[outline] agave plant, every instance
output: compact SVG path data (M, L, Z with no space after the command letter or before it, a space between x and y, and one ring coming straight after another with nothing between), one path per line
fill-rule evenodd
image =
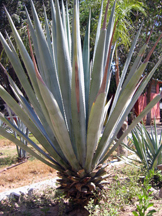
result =
M21 119L18 118L16 123L18 128L21 129L19 130L23 132L21 133L23 133L27 136L29 136L29 131L28 129L21 120ZM18 161L21 161L27 158L27 152L22 148L18 146L16 146L18 157ZM26 145L28 144L26 140L21 137L20 136L20 140L24 145L28 146ZM15 137L18 135L16 134L18 133L14 132Z
M5 105L5 108L7 112L7 119L11 119L9 120L20 130L27 136L29 135L29 133L28 129L23 123L17 116L13 116L13 113L10 108ZM27 157L26 152L25 150L18 146L16 146L18 158L18 161L24 160ZM17 137L17 133L10 128L9 126L4 123L3 125L2 123L2 127L6 129L5 130L9 133L15 134L13 135L16 137ZM24 137L20 137L21 142L25 145L27 145L27 141L22 138Z
M132 133L132 139L131 137L129 138L132 144L130 146L126 146L128 149L132 151L139 157L140 161L139 161L147 170L148 171L152 169L157 169L157 165L162 164L162 153L161 136L160 136L157 134L156 123L154 119L154 128L155 129L151 128L151 133L148 131L147 130L144 124L138 123L138 125L132 130L131 135Z
M106 174L104 162L117 147L123 139L131 130L160 99L161 95L156 96L147 107L135 120L124 133L121 138L114 143L116 136L128 114L158 66L162 60L162 55L148 76L141 79L141 76L147 65L150 57L160 39L160 37L145 59L141 64L141 60L147 46L147 42L143 45L126 79L125 78L130 61L142 26L137 33L132 45L123 69L121 77L111 108L103 133L101 134L107 111L110 106L111 98L107 103L107 94L109 90L112 70L111 67L115 46L112 46L113 37L116 25L115 16L115 2L113 6L107 29L106 24L108 5L107 6L102 27L101 29L102 11L102 5L97 29L95 47L92 61L90 63L90 15L82 49L81 44L79 25L79 1L74 0L74 5L72 29L72 35L70 31L68 8L62 4L62 14L57 0L54 2L51 0L51 5L52 21L50 30L47 16L44 10L46 27L44 32L32 1L31 2L34 24L33 24L27 12L29 42L30 44L31 56L27 51L14 25L10 16L6 9L6 13L12 29L15 40L30 81L29 82L15 49L10 39L6 41L0 33L0 39L18 77L28 98L27 101L20 90L8 75L11 86L19 102L18 104L6 91L1 85L0 88L0 95L7 104L22 121L42 146L42 149L2 115L0 118L4 121L28 142L28 146L24 146L19 139L9 134L1 127L0 134L14 142L40 160L58 171L60 189L63 189L67 196L71 197L73 201L84 205L93 196L94 192L102 189Z

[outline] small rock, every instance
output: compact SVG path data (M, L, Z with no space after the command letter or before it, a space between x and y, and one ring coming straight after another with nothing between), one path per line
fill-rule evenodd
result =
M31 187L28 191L28 196L31 197L33 195L34 191L33 187L32 189Z
M151 187L149 190L149 192L152 192L151 196L152 196L157 199L159 199L159 190L154 189L156 188Z

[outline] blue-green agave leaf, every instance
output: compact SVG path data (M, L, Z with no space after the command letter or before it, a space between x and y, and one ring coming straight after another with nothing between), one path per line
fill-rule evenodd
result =
M45 72L45 78L44 82L45 82L49 89L52 93L57 101L58 104L62 113L63 116L64 114L62 100L62 96L61 94L60 87L56 70L56 67L53 62L51 54L49 50L45 36L41 27L41 25L36 11L33 3L32 0L31 0L31 4L33 16L34 21L35 25L37 39L40 56L42 63L43 68Z
M151 109L162 97L162 94L158 94L145 108L140 114L140 115L136 117L136 118L124 133L116 143L116 144L112 146L112 147L109 151L102 159L101 161L100 159L100 163L104 162L111 154L122 142L122 141L131 131L143 118Z
M90 24L91 16L91 12L90 10L89 18L89 22L88 22L86 31L84 40L83 49L83 62L84 74L85 90L85 96L86 112L87 120L88 122L88 107L89 109L88 104L89 98L90 82ZM86 123L87 126L87 122Z
M61 171L64 170L58 165L53 164L55 163L50 163L50 162L46 160L37 153L32 150L27 146L22 143L22 142L17 139L12 135L10 133L6 132L4 128L0 127L0 134L6 138L10 140L23 149L28 152L36 158L49 166L53 168Z
M64 25L61 18L61 14L59 6L58 1L56 1L56 18L57 38L57 60L58 72L60 87L61 89L64 106L66 117L68 130L70 131L70 135L72 138L71 118L72 120L71 113L71 81L72 71L70 58L68 49L67 38L65 37L66 31L64 28Z
M85 163L86 151L86 120L85 99L84 78L83 70L83 66L81 52L81 47L79 35L79 18L78 1L74 1L74 8L73 29L73 63L72 78L71 99L72 120L75 142L76 149L76 153L78 160L83 167Z

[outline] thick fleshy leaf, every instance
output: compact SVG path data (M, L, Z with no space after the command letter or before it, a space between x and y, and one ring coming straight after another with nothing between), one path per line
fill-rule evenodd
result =
M132 77L130 81L123 91L118 100L118 102L109 120L110 121L112 125L114 125L121 114L121 112L123 116L123 111L122 113L121 107L123 107L123 110L128 104L128 100L130 100L132 94L137 83L140 78L142 73L146 66L148 62L145 63L143 63ZM112 143L107 142L107 138L110 139L112 138L110 138L112 135L111 136L109 135L113 133L113 128L109 125L111 124L107 124L104 131L103 135L99 144L99 148L97 150L95 157L95 158L99 157L98 158L102 155L104 150L103 151L104 148L106 152L107 147L106 146L108 146ZM101 155L99 156L99 150ZM106 141L107 143L106 145L105 145ZM123 120L124 122L124 119ZM103 146L103 149L102 148Z
M137 90L135 89L134 91L135 93L133 97L130 101L131 102L126 104L128 105L126 106L124 111L120 117L118 121L117 123L116 121L116 127L113 128L116 128L111 131L114 131L115 129L115 132L111 138L108 143L106 150L105 148L105 153L108 150L109 146L111 143L114 138L115 140L115 137L118 131L121 127L123 123L123 122L126 118L133 107L135 103L145 88L147 84L155 72L157 68L160 64L162 60L162 55L159 60L153 68L146 78L141 79L138 85L139 85L138 89ZM118 127L118 130L117 129Z
M11 17L6 9L5 9L10 25L12 29L15 40L18 47L23 61L26 68L28 72L29 77L33 87L38 99L40 99L41 98L37 82L35 72L33 63L23 43L17 30L16 29L16 28L11 18Z
M16 52L13 49L11 50L6 41L0 32L0 39L3 46L10 60L18 78L30 101L33 105L37 113L40 118L40 119L45 121L43 114L40 109L40 106L37 99L34 94L33 90L30 84L20 61L18 57ZM5 70L4 67L3 70ZM1 67L3 67L2 65Z
M52 124L54 133L57 140L59 144L62 151L67 159L69 163L75 171L80 169L80 167L74 153L69 135L66 125L60 110L56 100L55 99L52 94L48 89L45 84L42 80L39 74L37 72L37 78L40 90L41 93L47 107ZM70 159L73 158L73 160Z
M49 125L49 127L52 128L51 126L52 124L50 119L49 114L46 107L45 103L40 93L40 90L39 92L39 101L41 108L42 111L45 117L45 121L47 121L47 125L48 123ZM31 42L29 32L28 30L29 45L31 53L32 57L33 55L33 54ZM43 121L42 122L46 124L46 122ZM48 129L48 126L47 127Z
M85 36L84 40L83 49L83 60L84 74L85 90L85 96L86 112L86 117L87 115L86 121L87 119L86 126L88 122L88 104L89 98L90 82L90 24L91 16L91 12L90 10L89 18L89 22L88 22Z
M36 158L49 166L55 169L62 171L63 169L57 165L55 165L46 160L37 153L36 153L27 146L25 145L20 141L13 136L9 133L6 132L5 129L4 130L1 126L0 129L0 133L1 135L15 143L15 144L19 146L23 149L28 152Z
M66 22L67 36L68 47L70 59L71 59L71 38L70 23L69 18L68 7L68 3L66 0Z
M160 156L162 155L162 145L161 145L155 155L154 158L151 168L152 169L154 169L157 165L159 157ZM160 159L161 159L161 158L160 157ZM160 161L161 163L161 160ZM160 163L159 162L159 164L160 164Z
M100 137L101 131L100 132L103 117L104 113L104 109L106 97L106 92L99 94L96 99L92 106L89 118L87 134L87 153L86 157L85 170L86 168L87 172L90 172L92 168L91 166L92 164L92 160Z
M122 142L122 141L131 131L144 117L154 106L162 97L162 95L160 94L156 96L146 107L140 114L140 115L136 117L136 118L124 133L117 142L109 151L100 161L100 163L103 163L111 154Z
M106 127L100 142L99 147L95 156L96 158L101 156L101 155L99 156L98 153L102 154L104 148L106 148L106 147L105 143L107 142L107 138L110 138L111 131L113 130L112 124L113 126L116 122L118 118L121 114L123 109L127 106L128 102L129 99L130 101L130 98L138 81L140 78L142 73L146 66L146 63L142 63L144 64L139 68L138 73L134 74L134 75L131 79L131 80L128 84L127 88L124 89L121 95L118 100L117 105L116 105L112 114L109 119L109 122L111 122L111 124L107 123ZM122 110L121 108L122 106Z
M103 5L103 0L102 0L101 5L99 18L98 23L96 35L95 42L94 50L93 55L93 61L94 63L94 59L97 47L99 38L100 36L101 25L102 19Z
M108 110L110 106L112 101L112 96L106 104L104 108L104 112L102 120L101 128L100 131L103 131L104 124L106 124L106 119L108 114Z
M94 60L92 72L91 77L90 89L89 100L89 110L91 110L92 105L95 100L97 95L100 88L103 77L103 69L104 71L103 65L104 55L103 50L105 46L106 29L102 29L100 35L98 43L96 50L96 52Z
M155 154L155 151L153 143L151 141L151 137L149 133L147 131L144 125L144 123L141 127L144 132L143 132L145 136L145 138L147 141L146 145L150 146L149 147L150 152L151 154Z
M139 86L136 91L136 88L134 92L135 92L135 93L131 100L130 101L129 105L128 103L127 106L123 114L122 113L122 117L120 119L120 124L119 122L117 128L121 128L122 124L122 123L126 118L130 112L134 105L137 100L144 90L147 84L155 72L157 68L160 64L162 61L162 55L159 60L147 76L146 78L144 77L142 78L138 84Z
M136 44L142 28L142 24L140 28L141 29L139 29L133 42L130 49L128 56L124 65L124 68L123 68L119 84L118 83L117 89L115 94L115 98L114 98L110 113L110 117L114 109L118 100L122 87L127 71L132 57ZM131 78L133 75L134 74L131 74ZM135 70L134 71L135 73Z
M66 23L66 17L65 8L63 0L61 2L62 14L61 12L62 17L62 21L63 27L65 33L65 37L67 41L67 33L66 35L67 31L66 26L67 28ZM57 4L57 3L56 2L56 4Z
M41 62L40 54L39 52L37 39L34 27L33 26L33 25L28 12L26 8L24 9L26 9L27 21L28 25L27 28L29 28L31 37L32 37L32 41L34 46L35 54L37 57L37 63L39 67L39 69L41 72L41 76L44 77L45 77L45 73L44 75L45 71L43 69L42 60Z
M137 56L134 62L128 75L123 85L123 89L124 89L126 85L127 85L133 74L137 69L141 63L142 59L143 56L147 47L147 44L144 44L137 55Z
M68 130L70 131L70 136L72 136L71 119L72 119L71 114L71 81L72 71L69 53L68 48L67 39L65 36L66 32L64 28L65 23L62 22L60 9L58 4L58 0L56 2L56 18L57 38L57 60L58 72L60 87L61 89L64 106L66 117L67 122L68 126Z
M115 12L116 0L115 0L111 13L109 20L108 26L107 28L107 32L105 45L104 56L104 65L106 65L107 58L108 52L108 51L111 47L110 48L110 43L113 31L114 24L115 20L115 16L114 18Z
M35 148L33 149L35 149L39 152L45 157L53 163L56 163L57 164L50 156L45 153L42 149L37 146L39 145L37 145L29 138L27 138L29 137L25 135L19 128L14 125L16 124L14 124L6 118L0 113L0 119L4 122L11 128L12 128L14 132L16 132L19 136L25 140Z
M45 80L44 80L49 89L53 94L55 98L56 99L62 113L63 116L64 114L62 100L62 96L60 91L60 87L56 70L56 67L53 62L51 54L49 50L48 45L39 20L33 3L31 0L31 2L33 17L35 25L37 39L39 52L40 54L40 58L42 62L43 69L45 72Z
M30 113L34 113L35 118L34 119L36 118L36 121L32 121L39 127L38 125L42 125L42 123L41 122L42 120L44 127L44 129L42 126L44 133L47 133L50 137L53 142L54 140L54 135L52 133L50 126L50 124L48 124L44 116L43 117L42 119L41 117L41 121L38 119L38 117L35 112L36 108L34 111L24 97L22 93L5 69L4 69L2 65L0 64L1 66L4 70L7 76L11 87L17 99L25 111L27 114L28 112L29 117L33 120L32 116L34 115ZM26 106L25 104L27 103L28 104L28 108L26 109L25 110ZM40 106L39 107L40 109Z
M39 120L36 114L27 101L16 85L12 82L11 78L9 76L9 80L12 86L12 89L16 96L23 109L24 109L26 113L33 122L37 127L39 130L46 138L53 148L55 148L59 155L65 160L66 160L64 155L61 150L59 145L55 137L54 136L52 129L51 131L52 125L51 120L50 122L50 126L44 122L42 126L42 124Z
M123 120L124 121L133 107L135 103L144 90L147 84L148 83L155 72L157 68L160 64L162 61L162 55L159 60L147 76L146 78L144 77L142 78L138 84L140 86L136 89L138 90L135 90L135 93L132 99L131 99L129 104L128 104L126 108L125 113L123 113L123 115L120 121L121 123L117 125L119 126L118 127L119 129L122 125Z
M52 21L52 25L51 29L52 33L52 41L53 55L53 59L54 63L56 66L56 67L58 71L57 60L57 38L56 23L56 13L54 4L53 0L51 0L51 9Z
M133 137L131 141L134 145L135 151L134 151L136 155L140 158L141 162L147 169L148 172L151 169L156 169L157 165L160 164L161 164L161 155L162 153L161 140L159 140L156 132L156 124L154 119L154 130L153 132L153 127L151 127L151 132L147 130L142 121L142 124L138 123L138 124L132 131L132 137ZM132 148L130 147L130 151ZM129 149L128 147L125 148L127 148Z
M86 152L86 121L85 100L84 79L83 70L82 59L80 51L81 47L80 49L79 29L79 25L78 2L74 0L74 8L73 29L73 67L72 78L71 99L71 100L72 122L74 134L76 150L76 154L79 162L83 166L85 162ZM79 62L79 60L80 56L81 58Z
M61 165L61 160L62 160L55 150L53 145L52 147L51 144L46 138L38 129L36 126L26 114L20 107L17 103L7 92L1 85L0 87L0 94L2 98L6 103L12 110L16 115L20 117L20 118L27 127L28 127L29 131L32 131L32 133L38 141L40 143L41 143L44 148L49 152L51 156L57 160L59 163L59 160Z
M33 62L32 62L30 57L19 35L16 29L10 16L6 9L6 13L10 23L15 39L18 47L20 51L21 56L25 66L28 72L29 77L33 87L36 94L36 98L38 98L40 106L39 106L39 104L37 107L33 101L33 105L34 107L37 111L38 109L37 113L39 116L42 122L46 122L46 118L42 115L41 110L39 113L40 108L36 109L38 106L40 107L41 105L42 110L42 112L45 108L44 104L42 100L42 98L40 94L36 78L35 73ZM25 83L27 79L25 79L24 81ZM44 114L45 112L42 113Z
M45 22L46 32L46 38L49 50L52 57L52 61L53 59L53 54L51 42L51 36L49 26L49 22L47 17L45 5L43 5L44 11Z
M100 88L103 81L104 74L105 70L104 65L104 58L105 58L103 50L105 49L106 30L106 25L107 15L109 3L109 1L108 1L104 17L103 27L102 27L99 38L97 44L94 58L92 71L91 76L90 90L89 97L89 112L90 112L92 105L95 100ZM110 47L106 47L107 50L108 48L108 53L110 53L111 45ZM110 35L110 38L112 38L112 35ZM106 70L108 70L107 68Z

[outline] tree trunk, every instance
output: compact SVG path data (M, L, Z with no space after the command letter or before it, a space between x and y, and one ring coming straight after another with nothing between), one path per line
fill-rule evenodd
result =
M117 156L123 156L127 157L128 152L126 148L125 148L121 145L119 145L117 149ZM127 129L128 128L128 124L125 120L120 130L117 135L117 138L120 139L120 138ZM127 137L125 137L122 142L126 145L127 145Z

